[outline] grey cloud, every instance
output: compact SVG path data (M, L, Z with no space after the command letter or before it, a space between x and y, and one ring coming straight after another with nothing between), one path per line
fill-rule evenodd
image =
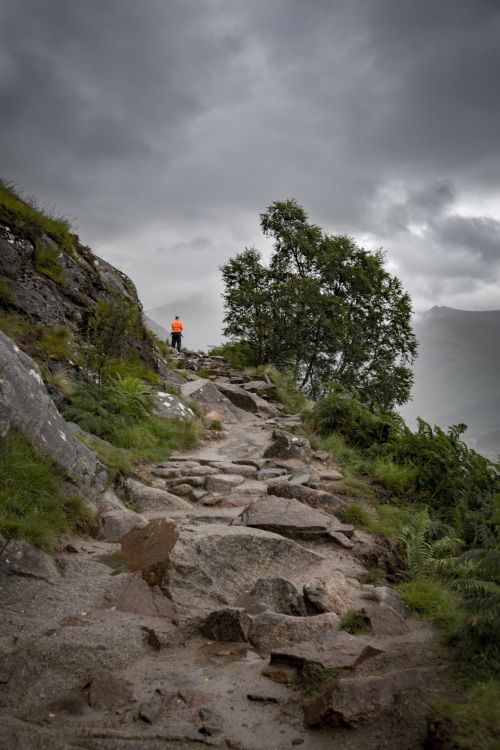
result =
M3 106L0 139L4 173L71 218L75 217L82 239L133 276L151 307L165 294L173 298L206 290L213 305L220 307L217 265L246 245L266 246L258 232L258 214L274 200L295 196L315 221L330 231L368 237L375 247L384 246L391 262L418 299L446 305L468 273L477 305L485 277L495 280L498 217L465 216L456 211L457 201L473 194L497 194L500 150L497 72L500 67L500 5L494 0L424 0L414 3L391 0L229 0L84 0L5 0L0 5L0 94ZM175 280L167 274L181 256L183 261ZM395 184L403 197L390 195ZM489 286L483 299L492 299Z

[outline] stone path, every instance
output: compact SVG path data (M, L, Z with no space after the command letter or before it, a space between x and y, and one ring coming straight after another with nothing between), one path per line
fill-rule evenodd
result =
M116 529L126 515L128 528L141 527L149 543L137 542L133 554L144 554L142 573L127 570L119 542L73 539L41 577L33 574L0 576L0 744L7 749L138 750L211 747L247 750L323 749L335 747L349 749L414 748L424 725L423 698L447 676L429 624L408 620L396 594L389 587L362 584L366 561L388 553L375 539L339 522L332 511L344 503L334 492L340 478L334 465L314 457L306 446L295 443L292 431L281 457L268 448L281 439L279 428L293 429L296 419L254 414L248 420L228 422L222 436L189 455L177 455L161 465L144 467L128 489L140 515L112 506ZM340 630L342 617L351 609L363 613L371 632L353 636ZM155 518L156 534L176 532L172 552L157 553L148 524Z

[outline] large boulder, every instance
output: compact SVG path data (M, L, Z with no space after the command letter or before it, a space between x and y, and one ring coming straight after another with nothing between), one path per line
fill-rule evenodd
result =
M162 391L158 391L155 395L155 411L161 416L168 418L174 418L184 420L184 421L197 418L194 411L182 401L181 397Z
M299 459L307 461L310 460L312 453L310 445L307 439L276 428L273 432L273 443L268 447L264 453L265 458Z
M333 612L342 616L355 607L357 599L357 592L353 590L344 574L340 570L333 571L328 578L315 578L305 584L303 590L305 598L314 609L319 612Z
M28 355L24 354L10 338L0 331L0 417L5 433L7 424L19 431L29 439L36 449L48 456L70 477L83 487L98 492L103 490L107 481L107 473L94 452L83 444L61 416L46 390L38 366Z
M356 728L360 725L379 720L392 712L397 702L405 699L408 695L428 686L430 680L435 677L435 670L428 667L418 667L389 672L381 675L364 676L360 678L349 677L335 680L324 690L304 707L305 725L313 727L328 725Z
M144 580L153 585L162 584L165 574L170 563L170 557L179 535L177 527L173 522L162 519L155 519L142 528L131 529L126 535L121 538L120 542L125 562L129 571L141 571Z
M100 533L101 537L110 542L119 542L122 537L129 531L134 528L144 526L147 522L143 517L134 511L127 508L112 490L107 490L101 498L98 513L98 519L100 523Z
M200 626L200 632L207 638L214 641L227 642L247 641L251 620L245 609L236 607L228 607L211 612L205 619Z
M188 611L213 609L214 602L220 605L233 604L239 596L251 589L257 580L265 576L281 576L289 574L290 569L306 569L314 567L322 561L322 557L285 538L269 532L237 526L231 527L215 524L183 526L177 543L170 557L171 564L167 575L169 593L173 601L185 606Z
M276 407L263 399L259 396L249 391L242 387L217 379L216 384L218 390L236 406L241 409L264 417L276 417L280 412Z
M305 599L292 582L280 576L260 578L250 590L241 597L240 601L250 613L261 613L267 610L272 612L305 617L308 613Z
M182 398L190 399L198 403L206 416L212 419L217 419L228 422L248 421L251 417L247 412L237 407L218 390L214 383L201 377L180 386Z
M59 578L60 574L56 564L51 556L22 539L12 539L8 540L0 536L0 574L15 575L19 576L44 580L53 582Z
M292 616L270 612L266 612L254 617L249 633L249 639L253 646L262 652L269 652L275 649L284 649L304 643L314 644L328 642L333 643L340 626L340 619L337 615L330 613L308 617Z

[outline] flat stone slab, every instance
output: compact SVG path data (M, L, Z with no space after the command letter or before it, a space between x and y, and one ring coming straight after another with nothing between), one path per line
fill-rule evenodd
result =
M126 486L131 500L139 507L140 511L167 511L190 510L191 506L188 502L173 494L164 490L154 487L150 487L132 479L127 479Z
M343 524L333 517L292 498L288 499L275 495L267 495L256 500L242 512L238 520L241 524L249 527L260 528L289 537L304 538L314 537L327 538L346 547L353 546L352 542L347 538L346 533L352 533L354 528Z
M335 495L321 491L312 489L306 486L278 480L268 484L268 494L291 499L295 499L312 507L331 512L346 508L348 504L341 498Z
M300 672L311 668L336 669L352 669L368 658L378 655L384 651L374 640L359 636L354 636L339 630L330 634L316 641L307 641L285 648L278 648L271 651L270 664L284 664L297 668Z
M241 523L246 526L260 528L287 536L292 536L296 535L309 537L326 536L332 521L331 517L296 500L271 495L267 495L253 502L240 516Z
M216 461L218 462L211 462L209 467L211 467L216 471L220 473L241 475L246 478L255 478L258 470L253 466L249 465L237 464L229 462Z
M307 643L314 649L317 643L334 643L336 635L340 627L340 618L334 613L321 614L309 617L299 616L293 616L271 612L265 612L254 617L250 628L248 637L253 646L261 652L268 653L275 650L288 649L297 646L302 646Z
M209 492L222 493L229 493L234 488L243 483L245 479L243 476L235 474L215 474L206 477L205 487Z
M359 678L342 678L332 682L321 694L304 706L304 718L307 726L315 727L324 725L345 726L353 728L379 719L391 712L397 700L407 694L426 687L435 679L436 667L418 667L389 672L381 675L364 676Z

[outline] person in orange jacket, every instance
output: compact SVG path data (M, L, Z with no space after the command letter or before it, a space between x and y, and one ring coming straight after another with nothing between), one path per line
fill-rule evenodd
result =
M171 323L171 337L172 339L171 344L174 349L176 348L180 353L181 349L182 332L184 328L182 321L179 318L179 316L175 316L175 319Z

